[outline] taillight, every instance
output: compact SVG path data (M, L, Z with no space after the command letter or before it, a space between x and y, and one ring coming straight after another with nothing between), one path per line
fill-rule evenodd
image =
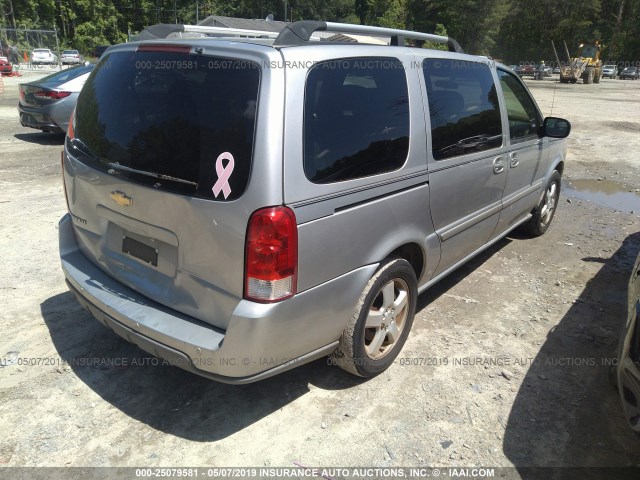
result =
M70 116L68 127L67 136L69 139L73 139L75 136L75 109L74 107Z
M34 95L38 97L44 98L55 99L61 99L69 96L73 92L63 91L36 91L38 92L34 92Z
M68 200L68 196L66 186L65 178L64 171L65 173L64 160L64 151L65 150L61 151L61 161L62 177L63 189L64 191L65 199L67 206L67 210L70 211L69 203Z
M258 210L251 215L247 230L245 256L245 299L261 302L275 302L291 297L296 293L297 262L297 225L294 212L286 207L279 206L266 208Z

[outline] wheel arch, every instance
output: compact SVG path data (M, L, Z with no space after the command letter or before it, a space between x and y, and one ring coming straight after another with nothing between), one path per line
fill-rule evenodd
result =
M418 243L412 242L408 242L396 248L387 255L386 258L393 257L398 257L406 260L411 265L419 282L424 271L426 263L426 255L422 247Z

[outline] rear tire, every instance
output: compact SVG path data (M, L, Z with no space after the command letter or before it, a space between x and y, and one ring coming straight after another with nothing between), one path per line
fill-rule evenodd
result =
M406 260L398 258L390 258L383 263L365 287L347 327L342 334L338 348L331 356L331 363L339 366L350 373L367 378L380 374L392 364L405 343L411 328L415 314L417 297L417 282L414 270Z
M540 203L536 206L532 212L532 218L523 226L525 231L534 237L543 235L548 229L553 219L558 203L561 186L561 174L556 170L554 170L542 196Z

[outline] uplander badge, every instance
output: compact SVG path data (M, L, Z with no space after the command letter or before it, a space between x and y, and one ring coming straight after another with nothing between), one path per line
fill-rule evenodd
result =
M133 203L133 199L124 193L120 191L113 191L110 195L111 199L113 200L119 205L123 207L127 207L132 205Z

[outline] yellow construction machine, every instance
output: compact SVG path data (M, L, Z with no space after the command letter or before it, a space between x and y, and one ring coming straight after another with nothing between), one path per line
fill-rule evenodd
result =
M582 79L584 84L599 83L602 76L602 62L600 58L601 50L601 44L597 41L593 43L586 43L580 44L577 57L571 58L565 41L564 45L566 54L569 62L563 66L559 60L558 55L554 43L552 43L557 62L560 67L560 83L576 83L578 79Z

